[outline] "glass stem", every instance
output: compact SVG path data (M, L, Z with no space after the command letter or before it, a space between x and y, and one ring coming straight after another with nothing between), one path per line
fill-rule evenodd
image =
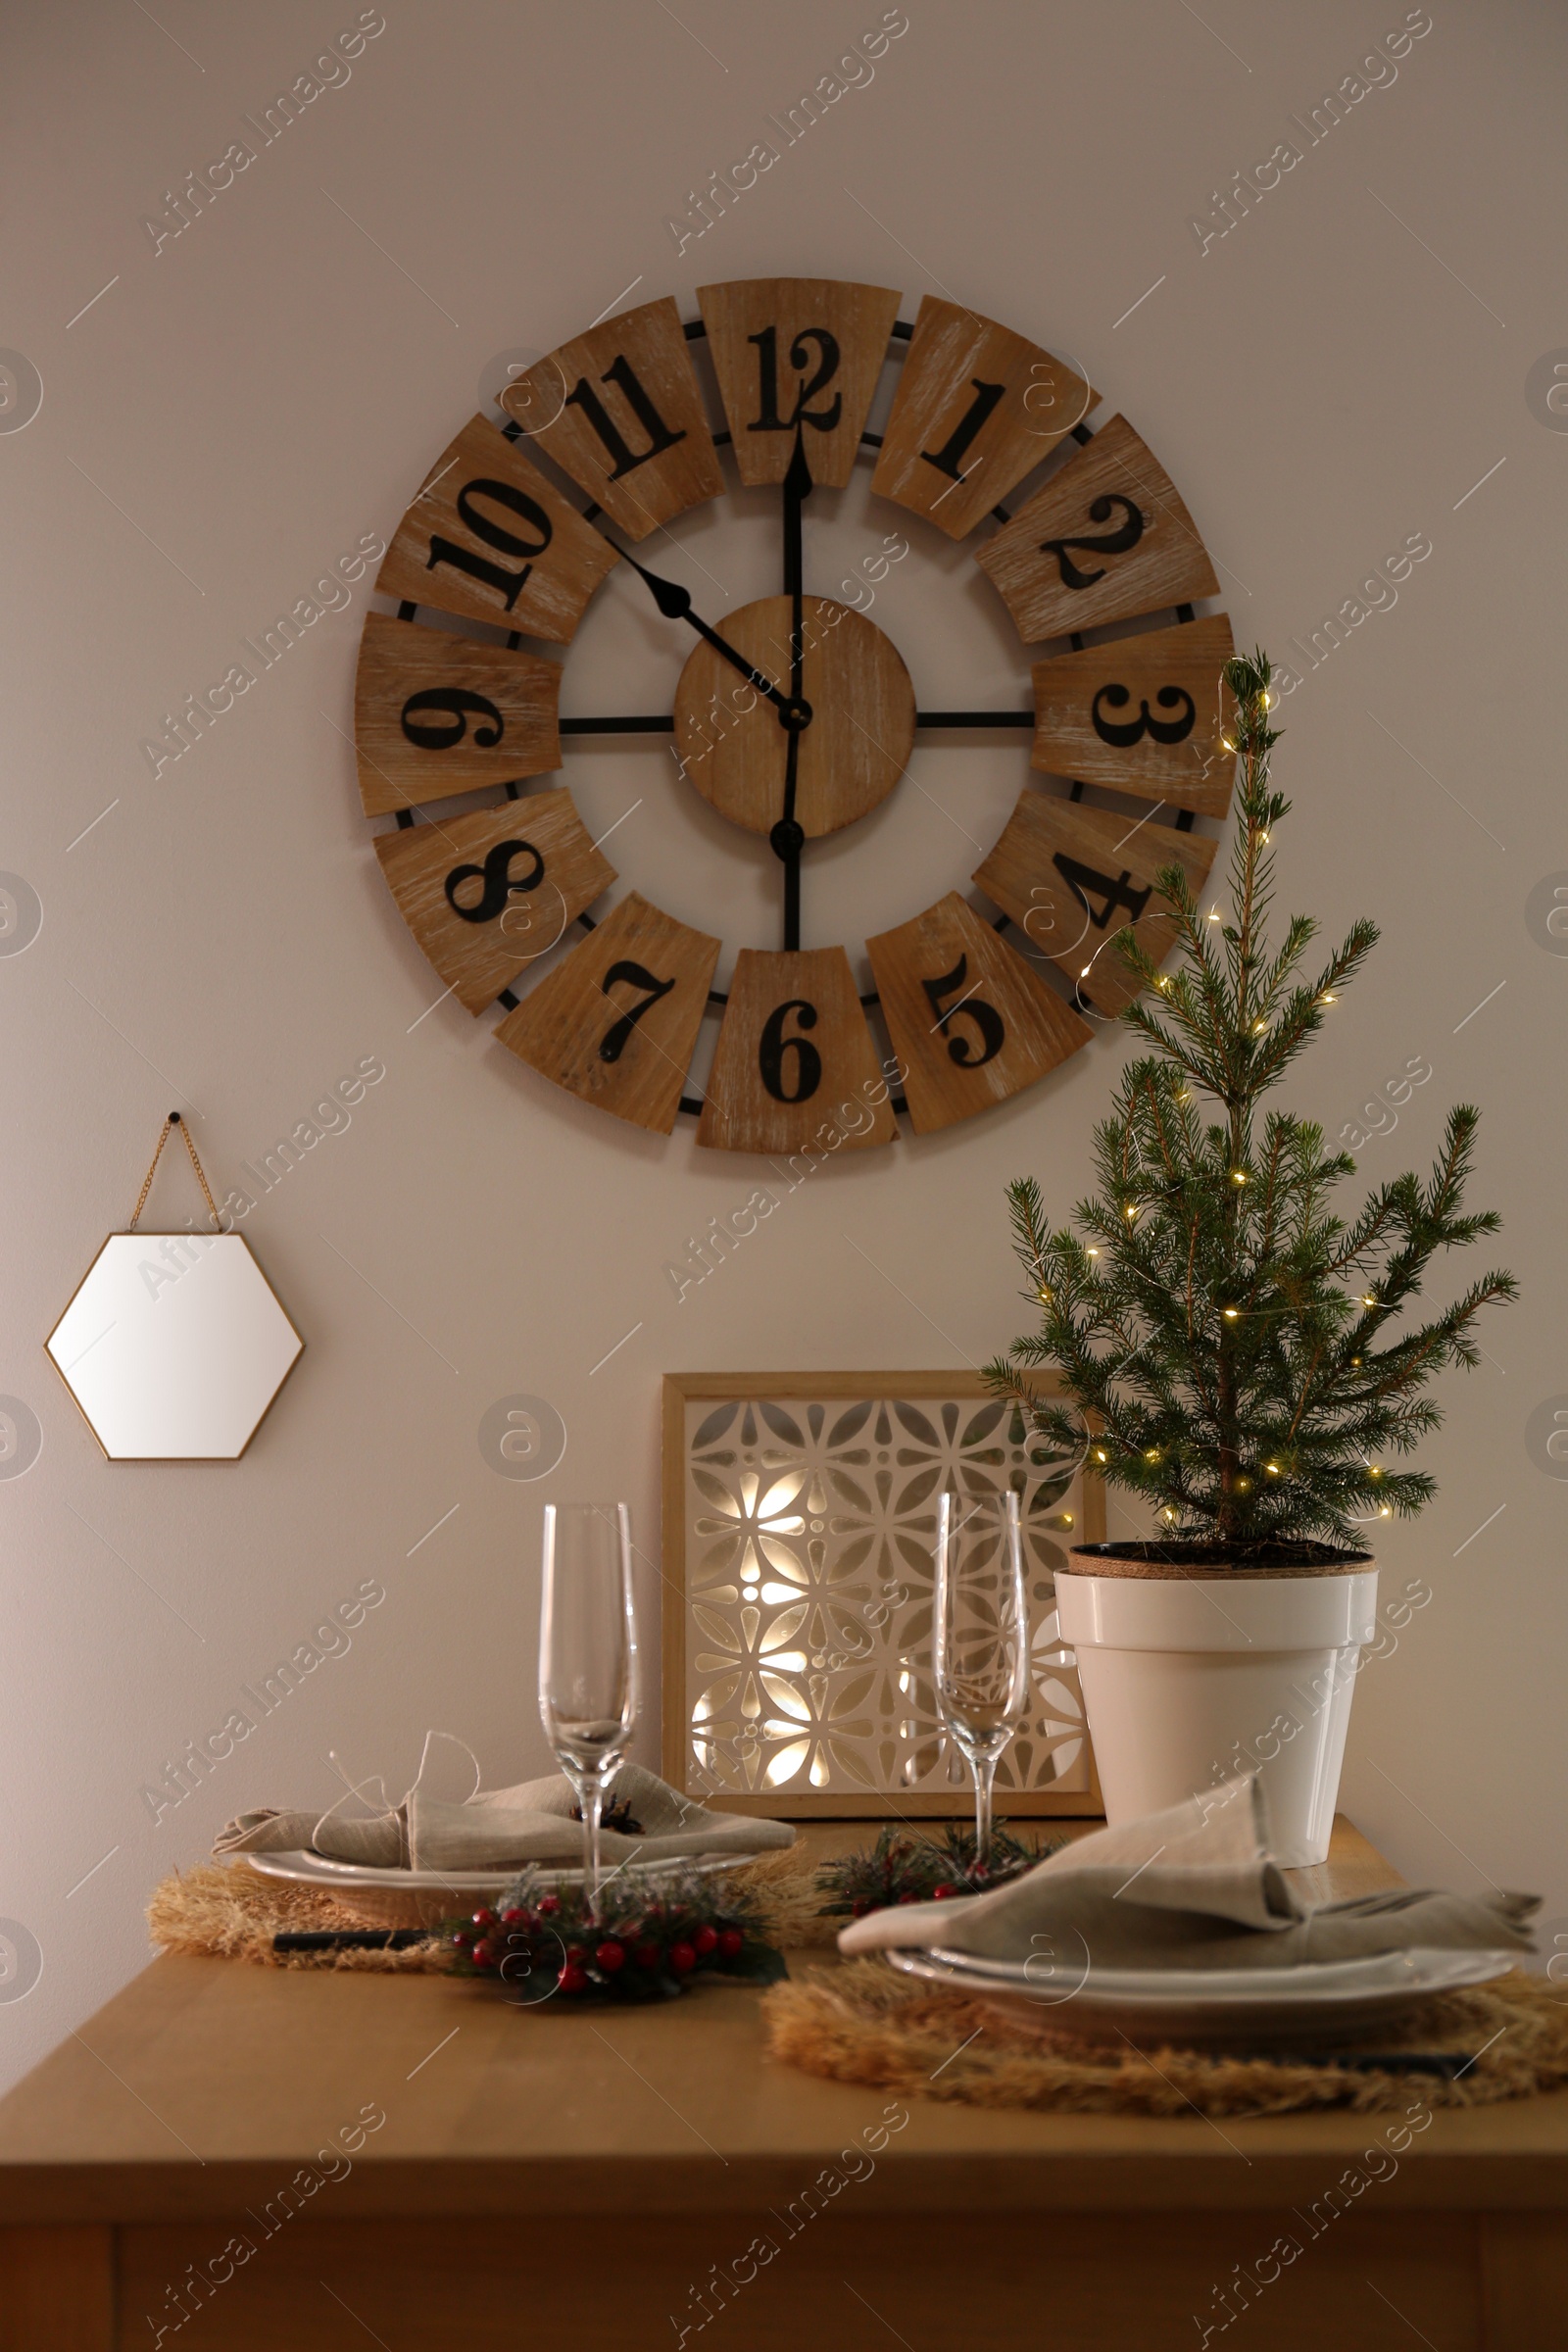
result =
M975 1785L975 1861L977 1866L990 1863L993 1824L993 1790L997 1758L976 1755L970 1759Z
M576 1781L583 1830L584 1899L589 1919L597 1924L602 1875L602 1822L604 1803L604 1780L599 1773L583 1773Z

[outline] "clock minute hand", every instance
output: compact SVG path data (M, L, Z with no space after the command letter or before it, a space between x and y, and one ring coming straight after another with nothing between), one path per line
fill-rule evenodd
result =
M804 447L803 426L797 421L795 449L783 484L782 508L785 593L791 598L791 698L797 709L804 709L804 622L802 524L804 502L814 486ZM784 815L786 819L794 818L796 760L791 760L787 777Z
M622 550L623 559L638 572L648 586L662 616L686 621L726 661L774 705L786 723L800 706L754 666L694 611L688 590L648 570Z
M784 593L795 601L795 626L799 631L803 577L802 527L804 502L814 486L803 444L802 429L798 423L795 449L782 485L782 508Z
M784 588L791 601L791 698L797 710L808 709L804 700L804 632L802 526L804 503L813 485L804 448L803 427L797 421L795 449L783 482L782 507ZM800 746L800 729L792 725L789 730L782 816L770 832L770 845L784 867L783 944L786 952L799 951L801 860L806 836L796 817Z

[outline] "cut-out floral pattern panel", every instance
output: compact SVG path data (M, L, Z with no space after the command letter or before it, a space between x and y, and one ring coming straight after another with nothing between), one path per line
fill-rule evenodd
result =
M1013 1488L1020 1497L1034 1670L1029 1713L999 1767L997 1792L1090 1788L1082 1700L1075 1666L1059 1642L1054 1577L1083 1526L1079 1462L1048 1450L1006 1402L887 1398L687 1400L685 1411L686 1704L692 1789L764 1797L953 1793L956 1811L968 1804L969 1773L937 1719L930 1674L936 1501L945 1485L975 1497Z

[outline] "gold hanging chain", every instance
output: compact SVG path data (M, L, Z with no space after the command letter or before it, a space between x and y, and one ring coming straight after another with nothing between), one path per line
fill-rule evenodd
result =
M183 1140L215 1226L220 1226L220 1216L188 1128L177 1111L167 1117L129 1223L129 1231L134 1232L150 1192L156 1170L171 1130L177 1129Z

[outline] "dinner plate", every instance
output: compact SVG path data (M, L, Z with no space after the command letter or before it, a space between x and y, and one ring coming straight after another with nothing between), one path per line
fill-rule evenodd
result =
M994 2002L1013 2023L1030 2023L1042 2032L1125 2030L1129 2034L1189 2043L1264 2046L1332 2040L1396 2022L1428 1996L1492 1983L1519 1965L1516 1952L1416 1948L1339 1962L1246 1970L1102 1970L1052 1961L1005 1961L939 1947L890 1949L885 1956L900 1972Z
M350 1863L305 1850L242 1854L234 1858L268 1878L329 1892L338 1903L368 1925L394 1927L427 1926L496 1899L515 1882L525 1864L448 1872L374 1867ZM707 1876L734 1869L759 1858L754 1852L629 1861L612 1875L647 1880L689 1867ZM582 1868L540 1863L534 1866L557 1885L581 1886Z

